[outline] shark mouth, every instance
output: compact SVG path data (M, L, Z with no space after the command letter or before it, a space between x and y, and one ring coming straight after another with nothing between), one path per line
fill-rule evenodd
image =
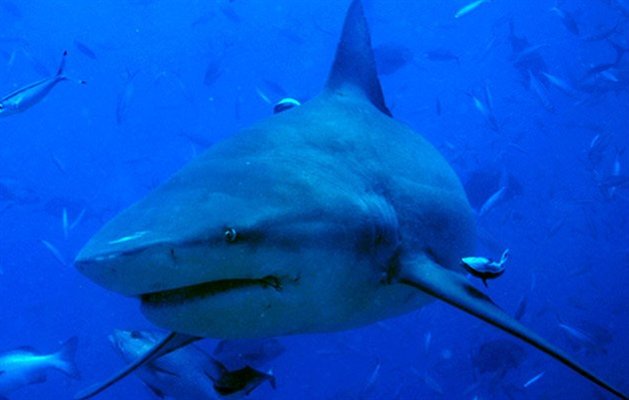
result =
M271 288L279 292L282 288L281 280L275 276L270 275L263 278L257 279L229 279L205 282L198 284L167 290L142 294L140 297L143 304L155 307L164 306L171 306L185 303L191 301L198 300L219 294L240 289L255 287L259 287L265 289Z

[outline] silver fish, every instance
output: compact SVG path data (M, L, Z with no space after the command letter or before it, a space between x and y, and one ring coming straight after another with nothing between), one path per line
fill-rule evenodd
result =
M454 18L459 18L469 13L477 8L482 4L490 2L492 0L477 0L473 2L466 5L462 7L455 13Z
M0 354L0 398L29 385L44 382L48 371L52 369L60 371L68 376L76 379L80 376L74 361L78 340L75 336L66 341L56 353L48 354L41 354L32 349L25 347L12 351Z
M275 381L272 375L247 367L234 371L228 371L226 367L194 344L165 355L147 364L136 371L138 376L156 396L163 398L187 400L205 400L218 399L222 395L238 396L251 393L254 389L268 379L273 386ZM114 347L126 361L132 362L150 349L166 335L145 331L134 331L116 330L108 337Z
M38 103L47 96L52 89L60 82L67 80L72 80L63 74L67 54L67 50L63 54L62 59L56 74L54 76L37 81L21 88L3 97L0 101L0 117L11 115L22 112ZM86 82L78 79L78 83L85 84Z

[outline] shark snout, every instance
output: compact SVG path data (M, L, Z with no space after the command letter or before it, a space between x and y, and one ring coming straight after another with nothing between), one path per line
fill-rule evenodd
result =
M170 247L164 244L145 246L123 250L117 250L92 254L84 250L77 257L75 261L75 267L82 273L101 286L128 296L136 296L145 293L163 289L166 275L158 273L166 267L171 271L175 253L170 251ZM146 273L151 268L154 273ZM169 277L174 279L176 273Z
M165 241L95 253L91 253L89 244L76 258L75 265L79 271L101 286L128 296L139 296L144 294L168 290L222 278L213 272L213 268L199 268L200 260L213 260L210 247L196 240L180 242L171 242Z

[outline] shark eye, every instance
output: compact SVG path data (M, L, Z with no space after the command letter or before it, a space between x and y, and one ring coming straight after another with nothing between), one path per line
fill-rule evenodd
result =
M224 233L224 237L226 241L232 243L236 241L238 237L238 235L237 231L233 228L226 228Z

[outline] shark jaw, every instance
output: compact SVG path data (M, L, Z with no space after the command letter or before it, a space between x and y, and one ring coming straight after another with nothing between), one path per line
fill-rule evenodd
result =
M169 305L184 304L190 301L199 300L211 296L219 295L226 292L241 290L252 290L255 288L261 288L263 289L272 288L279 292L282 290L282 282L278 277L270 275L260 279L228 279L206 282L189 286L157 292L148 293L141 295L141 300L144 305L150 307L159 307L163 305Z

